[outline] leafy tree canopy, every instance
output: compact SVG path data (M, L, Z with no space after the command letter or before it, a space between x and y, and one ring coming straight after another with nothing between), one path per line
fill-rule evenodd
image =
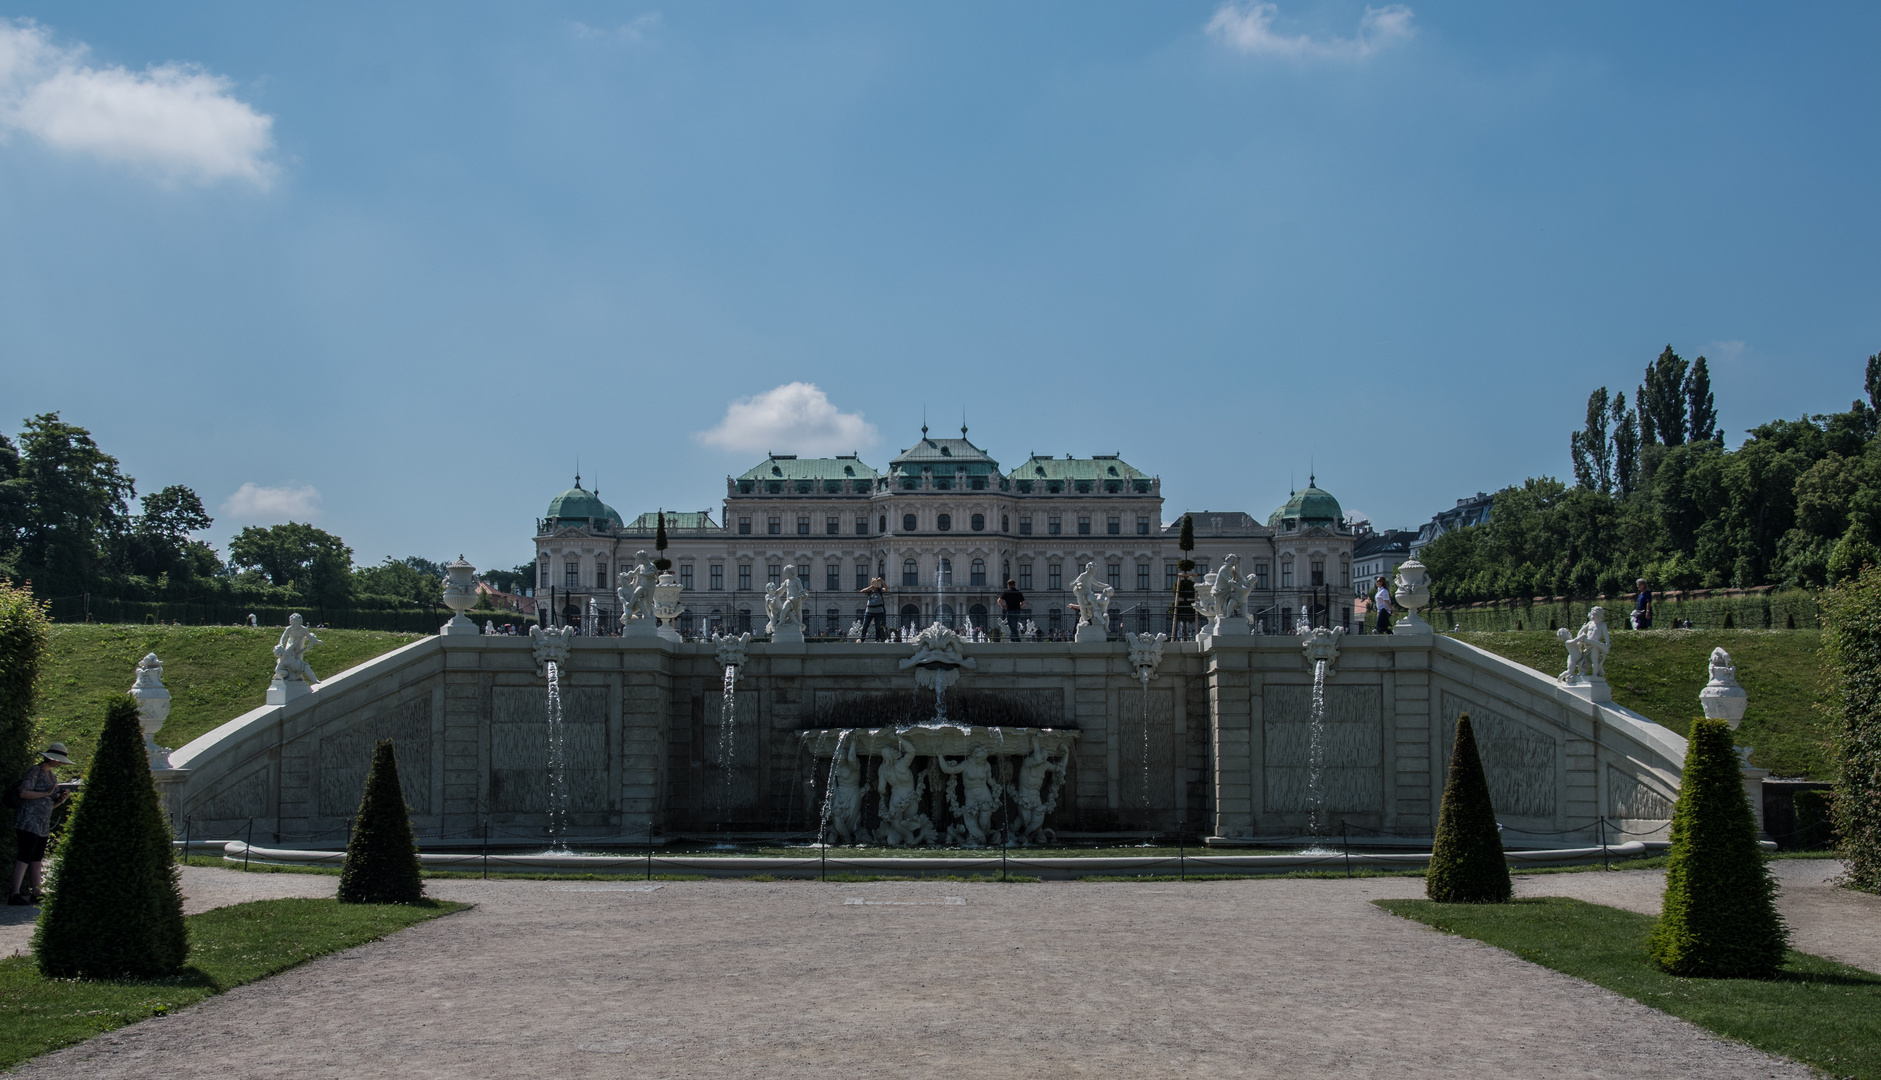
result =
M229 544L229 562L232 567L254 570L274 585L292 587L311 602L322 605L342 606L352 594L352 551L339 537L308 524L291 522L271 527L246 526Z

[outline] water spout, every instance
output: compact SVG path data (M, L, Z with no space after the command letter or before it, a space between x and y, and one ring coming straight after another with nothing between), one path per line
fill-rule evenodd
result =
M1316 660L1311 702L1311 736L1309 756L1309 826L1312 837L1318 838L1325 834L1324 794L1322 782L1325 752L1325 686L1327 660Z
M721 818L722 824L729 824L733 805L733 782L736 722L735 682L738 676L737 665L729 663L724 667L719 738L719 757L723 783Z
M565 736L562 701L559 682L559 665L553 660L545 662L547 694L546 717L548 733L548 784L550 824L550 851L556 853L566 853L565 839L569 801L567 786L565 755Z

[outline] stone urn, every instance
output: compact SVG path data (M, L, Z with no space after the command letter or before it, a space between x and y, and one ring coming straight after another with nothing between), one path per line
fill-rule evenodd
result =
M153 738L163 726L171 709L171 693L162 685L162 663L154 653L150 653L137 665L135 681L128 694L137 702L141 727L146 739L146 750L152 770L167 770L171 768L168 758L169 748L158 747Z
M1738 683L1735 676L1735 667L1728 653L1721 648L1715 648L1709 662L1710 680L1700 693L1700 705L1705 717L1711 719L1725 719L1732 730L1736 730L1744 717L1748 703L1747 693Z
M1405 614L1393 625L1393 632L1399 634L1432 633L1431 625L1418 616L1418 610L1429 604L1430 594L1427 568L1413 557L1401 564L1396 571L1396 586L1394 597L1398 606Z
M660 572L653 588L653 612L659 623L658 636L676 642L682 640L674 624L687 609L680 603L684 588L671 569Z
M477 602L475 567L460 554L459 558L445 567L447 575L442 595L443 603L454 612L453 617L439 630L442 635L478 635L482 631L464 613L474 608Z

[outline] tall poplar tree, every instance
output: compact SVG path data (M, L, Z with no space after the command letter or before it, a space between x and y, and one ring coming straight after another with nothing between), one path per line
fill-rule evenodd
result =
M1684 391L1688 412L1688 439L1694 442L1714 440L1719 436L1715 403L1710 384L1706 358L1700 355L1693 363L1685 382Z
M1622 496L1632 495L1638 484L1640 437L1639 421L1634 411L1628 407L1624 391L1615 393L1611 409L1615 491Z
M1687 364L1668 344L1656 360L1648 366L1636 400L1642 416L1642 432L1645 442L1656 441L1667 446L1678 446L1686 442L1688 429Z

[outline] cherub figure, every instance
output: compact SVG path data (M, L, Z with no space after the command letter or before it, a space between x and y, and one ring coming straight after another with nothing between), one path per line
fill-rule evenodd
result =
M937 765L945 773L961 776L964 790L956 810L962 816L969 843L979 845L987 843L991 828L991 821L998 804L998 787L993 780L991 763L984 745L975 745L966 758L956 765L943 756L935 758Z
M305 625L299 612L290 615L289 621L273 651L277 661L274 673L275 678L287 681L319 682L318 677L303 656L311 646L321 644L321 640Z
M1012 789L1020 820L1014 839L1021 844L1040 839L1045 832L1044 822L1055 807L1063 784L1062 778L1068 765L1069 748L1061 760L1053 761L1042 744L1037 743L1022 761L1017 784ZM1049 799L1043 797L1044 786L1054 772L1061 778Z

